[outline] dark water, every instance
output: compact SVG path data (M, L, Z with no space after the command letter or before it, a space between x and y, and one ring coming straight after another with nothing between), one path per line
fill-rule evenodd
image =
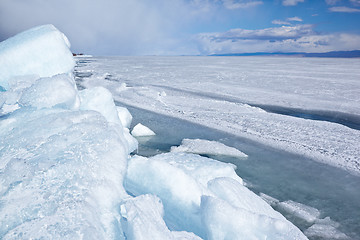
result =
M277 150L246 139L189 122L129 106L126 106L133 115L133 125L140 122L155 131L157 135L153 137L139 138L139 155L150 156L164 152L168 152L171 146L180 145L182 138L198 138L218 141L241 150L249 156L247 160L233 158L217 157L219 161L231 162L237 166L237 174L247 182L250 189L256 193L262 192L283 201L292 200L319 209L321 213L321 218L329 217L340 224L339 230L343 232L353 239L360 239L360 178L349 174L343 170L326 165L301 156ZM295 220L294 224L304 231L309 226Z

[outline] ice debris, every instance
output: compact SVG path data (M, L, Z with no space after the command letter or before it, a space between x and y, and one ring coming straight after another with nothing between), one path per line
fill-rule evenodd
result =
M235 148L227 146L221 143L216 141L212 141L201 139L183 139L180 146L176 147L175 146L171 148L171 152L185 152L198 154L215 155L221 155L239 158L246 158L247 156L246 154L242 152Z
M152 131L152 130L145 126L140 123L138 123L133 129L131 132L132 135L136 137L151 136L157 135Z

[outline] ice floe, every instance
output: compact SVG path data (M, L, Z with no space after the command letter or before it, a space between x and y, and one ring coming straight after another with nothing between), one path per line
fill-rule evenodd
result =
M201 139L183 139L180 146L176 147L172 147L171 150L173 152L185 152L198 154L217 155L221 155L240 158L246 158L247 156L246 154L242 152L235 148L227 146L221 143L216 141L212 141Z
M157 135L152 131L152 130L140 123L136 124L138 125L135 125L131 132L132 135L136 137L151 136Z

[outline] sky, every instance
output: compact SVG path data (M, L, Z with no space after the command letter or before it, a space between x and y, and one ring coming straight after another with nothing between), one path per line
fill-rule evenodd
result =
M320 52L356 50L360 49L360 0L204 0L24 0L0 0L0 42L20 32L35 26L49 23L55 26L67 36L71 43L73 52L99 56L112 55L199 55L262 52Z

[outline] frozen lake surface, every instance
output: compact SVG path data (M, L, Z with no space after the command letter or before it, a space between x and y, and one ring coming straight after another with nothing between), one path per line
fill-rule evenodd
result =
M95 86L104 86L112 92L117 105L127 107L134 117L133 124L142 123L154 131L156 136L139 138L139 155L149 156L169 151L171 147L179 145L184 138L214 140L236 148L248 155L246 160L228 157L214 157L219 160L233 163L238 167L237 172L254 192L266 194L281 202L290 200L316 209L321 213L315 219L330 217L333 222L326 224L290 213L284 204L274 204L273 207L281 212L297 225L302 231L308 231L309 239L330 239L324 231L334 230L333 239L347 239L340 233L344 233L352 239L360 239L358 224L360 220L359 204L360 198L359 130L360 120L360 60L356 59L260 58L256 57L106 57L102 58L79 58L75 72L79 89ZM318 234L310 229L322 229L323 234Z

